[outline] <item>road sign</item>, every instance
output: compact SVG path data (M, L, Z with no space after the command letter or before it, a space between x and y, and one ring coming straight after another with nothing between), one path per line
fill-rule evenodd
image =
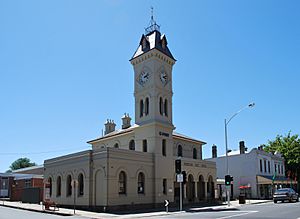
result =
M183 174L177 174L177 182L183 182Z
M169 200L164 200L165 202L165 207L168 207L169 203Z

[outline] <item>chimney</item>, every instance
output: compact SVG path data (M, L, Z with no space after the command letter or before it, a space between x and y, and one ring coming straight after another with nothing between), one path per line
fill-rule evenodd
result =
M218 146L214 145L212 147L212 158L217 158L217 147Z
M131 125L131 119L129 115L129 114L124 113L124 116L122 118L122 129L126 129L130 127Z
M106 135L114 131L115 131L115 129L116 123L115 125L114 120L111 120L107 119L107 122L103 125L105 125L105 130L104 134Z
M244 141L240 141L239 144L240 154L245 154L246 149L245 151L245 145Z

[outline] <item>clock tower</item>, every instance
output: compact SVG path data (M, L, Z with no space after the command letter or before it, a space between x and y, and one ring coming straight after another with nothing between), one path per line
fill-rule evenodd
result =
M165 35L160 33L159 29L159 25L157 25L152 16L151 22L149 27L145 29L146 31L141 38L137 49L130 61L134 69L134 86L135 108L135 124L142 125L157 122L169 126L173 126L172 117L172 68L176 61L172 55L167 45L167 40Z
M170 51L168 47L166 36L160 33L159 27L154 20L152 15L150 24L141 38L137 49L130 61L134 69L134 86L135 108L135 123L140 126L135 131L135 141L137 145L147 146L147 152L153 153L154 163L154 178L152 179L154 184L154 203L162 203L165 199L172 200L174 199L173 179L174 175L173 144L173 131L174 129L172 117L172 68L176 61Z

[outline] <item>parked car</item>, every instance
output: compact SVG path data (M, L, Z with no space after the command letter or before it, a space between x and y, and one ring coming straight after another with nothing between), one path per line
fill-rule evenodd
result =
M273 199L274 203L277 203L277 201L281 201L283 202L287 200L290 202L292 202L294 199L297 203L299 201L299 197L298 193L296 193L293 189L289 188L282 188L284 189L280 189L276 190L274 194L273 195Z

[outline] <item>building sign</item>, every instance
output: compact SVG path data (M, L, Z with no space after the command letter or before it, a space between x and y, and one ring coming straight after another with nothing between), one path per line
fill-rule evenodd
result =
M160 131L159 134L160 136L169 137L169 133L167 133Z

